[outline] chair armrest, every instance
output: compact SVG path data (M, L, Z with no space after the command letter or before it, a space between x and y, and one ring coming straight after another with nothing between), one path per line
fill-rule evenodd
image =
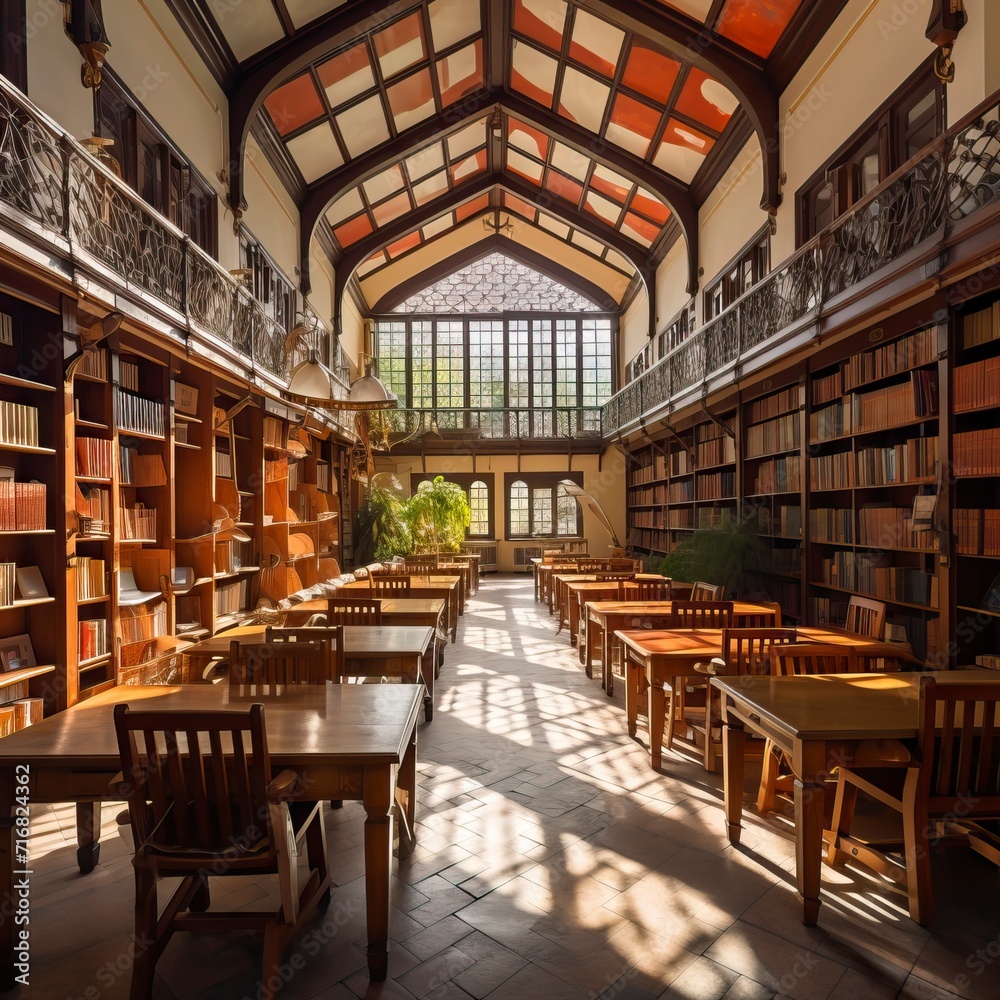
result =
M301 779L298 773L290 769L285 769L272 779L266 789L267 800L274 803L290 801L296 797L295 793L301 783Z

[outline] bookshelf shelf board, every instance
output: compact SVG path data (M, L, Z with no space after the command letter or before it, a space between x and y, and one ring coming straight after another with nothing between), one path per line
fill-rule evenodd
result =
M110 533L94 533L86 535L79 535L75 536L75 540L79 543L80 542L92 543L93 542L106 542L110 541L112 537Z
M167 483L156 485L150 485L138 484L131 482L120 482L119 485L124 488L141 489L153 489L158 490L170 488L171 484Z
M725 502L734 502L737 498L734 496L723 496L721 497L707 498L694 500L693 503L698 504Z
M760 426L782 417L802 412L804 406L800 405L790 409L784 409L774 413L765 418L753 421L748 421L744 426L748 428L755 426ZM754 401L749 401L751 406Z
M897 482L878 484L867 484L853 487L852 489L860 491L862 490L883 489L902 487L909 487L935 484L937 481L936 477L932 476Z
M251 491L241 490L237 490L238 495L244 497L253 497L256 495Z
M0 385L9 385L14 387L36 391L51 392L56 392L55 387L31 380L18 377L8 373L4 373L0 372Z
M956 416L961 416L996 411L998 408L996 404L985 404L977 406L956 408L954 412Z
M120 544L137 544L156 543L158 539L152 538L120 538L119 540Z
M4 451L28 454L49 455L56 455L56 449L35 446L23 445L2 441L0 441L0 451Z
M983 472L981 473L953 473L954 478L959 480L970 479L968 480L979 479L996 479L999 473L989 473Z
M179 422L193 424L202 424L203 422L201 419L191 415L180 412L175 409L174 412L174 419Z
M819 493L834 493L853 492L856 487L845 486L840 487L812 488L808 491L812 494Z
M864 394L875 388L890 384L895 381L902 383L906 382L913 371L937 368L937 358L923 364L911 365L896 372L868 380L863 383L844 390L844 395Z
M227 440L231 437L236 440L248 441L252 440L247 435L235 434L230 435L230 432L224 428L216 427L213 434L217 437L223 438Z
M773 491L755 494L746 494L745 499L765 499L774 497L801 496L801 490L788 490L786 491Z
M155 592L138 592L138 596L123 595L119 593L118 603L120 607L132 607L141 605L152 601L163 596L161 591Z
M110 430L110 426L106 423L79 418L75 418L75 425L78 427L83 428L103 430Z
M77 372L74 377L74 381L82 381L105 385L108 385L108 379L92 375L82 372Z
M1000 554L993 555L989 555L981 553L969 553L957 552L956 555L961 558L967 558L1000 561Z
M103 603L109 601L111 595L103 595L89 598L79 599L75 602L80 606L89 605L93 605Z
M774 457L778 457L788 455L798 455L800 452L800 446L795 446L787 448L764 452L752 455L748 454L744 454L744 461L755 461Z
M111 660L111 654L108 653L82 660L78 664L78 670L82 672L96 667Z
M241 571L239 570L235 570L231 572L218 572L214 574L213 579L216 580L221 580L234 578L239 576Z
M695 474L700 474L709 472L720 469L735 469L735 462L723 462L699 467L695 469Z
M769 577L785 580L789 580L799 584L803 578L800 574L792 574L772 571L765 574Z
M201 446L185 442L175 440L174 443L175 447L187 450L197 451L201 451Z
M821 545L828 545L843 548L853 548L868 551L885 551L909 553L914 553L924 555L941 555L940 550L909 547L857 543L838 541L833 541L826 539L814 539L811 543Z
M285 565L289 565L306 560L311 560L316 558L316 552L310 552L288 557L285 561Z
M7 611L44 604L55 603L56 598L53 596L27 599L17 599L10 604L0 606L0 612Z
M86 687L81 687L79 694L80 701L86 700L113 688L117 685L114 678L102 681L98 681L93 684ZM91 671L99 669L95 666Z
M112 479L107 477L86 476L78 475L74 477L77 482L109 484L112 483Z
M647 480L640 482L629 483L628 489L635 489L648 486L669 483L669 477L659 477Z
M956 605L957 610L971 613L979 615L985 615L994 618L1000 619L1000 611L992 611L982 608L960 605Z
M0 537L36 535L55 535L54 529L36 529L34 530L25 530L21 531L9 530L0 531Z
M184 596L186 595L196 588L212 582L213 577L200 577L192 582L187 588L172 588L171 593L175 596Z
M46 664L28 667L24 667L13 670L0 673L0 689L6 688L27 680L54 672L56 668L54 664Z
M764 534L759 537L777 540L796 542L801 542L805 539L802 535L794 536L788 536L777 534Z
M815 587L847 594L866 597L896 606L913 608L938 614L940 609L931 606L893 599L877 594L871 594L855 589L849 589L817 581L810 581L809 585Z
M165 441L165 435L139 431L122 427L118 427L119 438L136 438L146 440Z
M250 574L255 573L260 571L261 567L259 566L244 566L237 571L239 575L246 574Z

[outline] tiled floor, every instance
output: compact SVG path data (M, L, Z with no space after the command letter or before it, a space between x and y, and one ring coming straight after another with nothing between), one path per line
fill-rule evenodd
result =
M663 774L651 771L643 746L625 736L620 688L613 701L585 676L566 640L532 598L531 583L522 577L489 577L461 621L458 643L448 648L434 721L420 728L419 848L397 871L389 981L370 987L364 957L362 810L356 802L328 814L335 892L332 906L291 949L302 958L281 994L288 1000L349 1000L354 997L517 1000L645 1000L656 997L745 1000L786 996L802 999L1000 997L1000 884L996 870L970 851L950 849L934 858L938 918L930 932L909 921L900 895L866 877L824 869L824 904L818 929L802 926L794 891L793 846L782 823L749 816L740 850L725 841L720 780L677 754L665 754ZM32 981L20 996L66 1000L127 997L130 964L132 883L128 856L107 810L102 866L87 878L76 874L72 807L33 812ZM257 953L254 938L175 936L158 964L156 998L235 1000L257 997ZM226 879L217 884L229 904L260 909L273 889L250 879Z

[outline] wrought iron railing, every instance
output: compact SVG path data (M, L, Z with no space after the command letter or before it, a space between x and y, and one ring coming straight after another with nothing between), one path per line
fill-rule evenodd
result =
M283 347L286 331L267 315L263 307L245 287L168 220L155 211L107 167L0 76L0 197L10 221L25 231L64 246L70 258L102 270L148 305L152 299L177 323L242 356L249 365L281 382L304 353L287 357ZM338 394L348 395L344 371L350 371L338 343L333 364L339 377Z
M765 279L613 396L602 409L602 433L606 439L646 414L691 392L843 293L933 237L944 239L950 227L994 201L1000 192L1000 104L995 96L964 122L936 140Z
M370 414L372 440L377 448L386 448L411 440L432 444L451 441L460 442L477 439L502 441L537 440L601 439L601 408L597 406L588 407L551 406L537 407L402 409Z

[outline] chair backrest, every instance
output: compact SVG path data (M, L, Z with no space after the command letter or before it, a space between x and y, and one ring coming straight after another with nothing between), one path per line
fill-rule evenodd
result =
M369 626L382 624L381 600L376 598L354 597L335 597L328 599L327 619L330 625L364 625Z
M386 596L407 596L411 590L411 577L407 575L374 573L370 577L372 590L375 595Z
M317 685L332 679L331 653L329 643L317 638L310 641L279 639L272 637L271 641L251 643L231 642L228 674L230 687L240 687L244 694L273 694L277 686L308 684Z
M704 600L672 601L672 616L675 628L728 628L732 626L733 602Z
M630 558L612 557L607 560L607 568L610 570L621 570L635 572L639 571L639 561Z
M977 683L937 683L933 677L922 677L920 689L920 763L917 800L921 808L925 801L930 815L949 815L953 817L996 816L1000 811L1000 683L989 681Z
M114 720L124 780L122 784L137 845L147 842L156 830L156 841L176 846L178 852L194 848L221 853L237 844L244 853L260 848L262 862L273 861L275 849L265 789L272 778L264 723L264 706L251 704L248 711L131 711L125 703L114 707Z
M778 602L766 602L753 602L761 606L761 612L752 614L740 614L740 621L743 626L749 628L777 628L781 626L782 621L780 605ZM766 612L764 608L772 609Z
M643 601L666 601L670 599L670 579L665 580L635 580L635 586L636 600Z
M711 584L700 581L695 581L692 585L690 597L690 601L716 601L723 599L724 589L723 585Z
M323 644L326 657L325 678L339 684L345 677L345 654L343 628L340 623L325 624L320 625L307 625L298 627L278 626L268 626L265 632L265 643L319 643ZM321 683L310 679L300 683Z
M596 572L599 577L599 582L628 581L634 579L634 572L630 571L612 571L600 570Z
M405 565L408 570L421 571L437 570L439 563L439 556L436 554L421 554L423 555L409 556L405 558Z
M845 626L848 631L864 636L881 639L883 634L886 606L883 602L862 597L852 596L849 601Z
M724 628L722 637L721 654L726 664L727 674L744 675L769 674L771 670L770 652L773 646L796 643L797 633L794 628Z
M852 646L838 644L798 643L799 644L773 645L770 651L772 675L780 676L862 672L864 668L855 655Z

